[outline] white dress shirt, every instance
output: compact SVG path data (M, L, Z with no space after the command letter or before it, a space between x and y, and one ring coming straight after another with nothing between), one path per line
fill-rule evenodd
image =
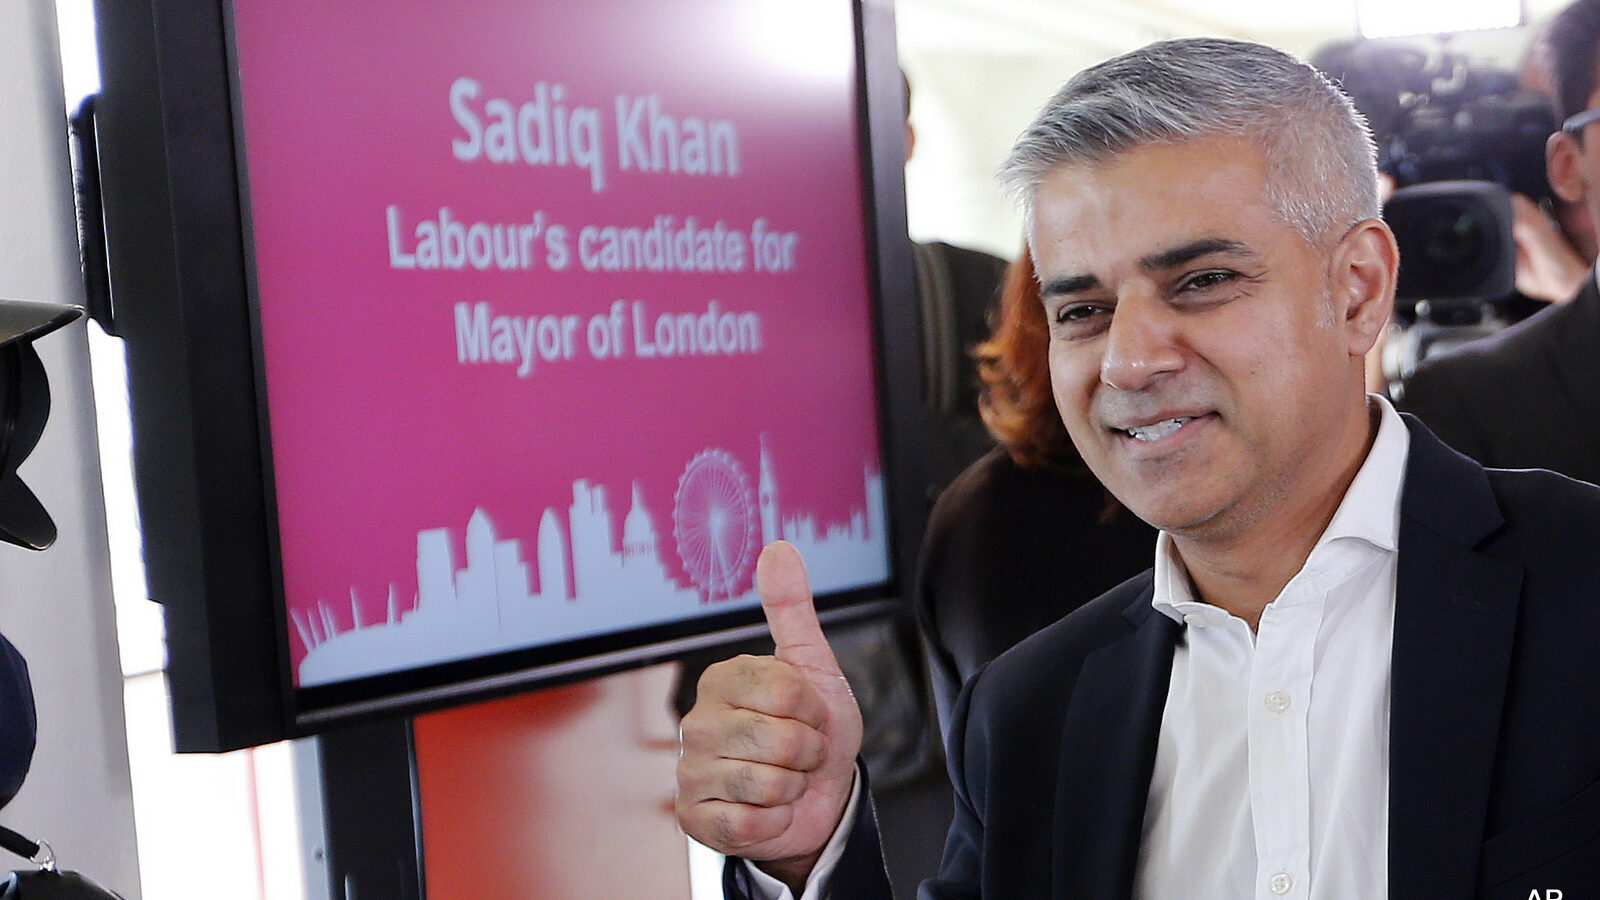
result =
M1186 626L1175 652L1147 805L1134 894L1140 900L1344 900L1387 897L1388 755L1391 655L1400 500L1410 435L1389 401L1374 395L1368 400L1380 409L1380 426L1369 454L1304 565L1263 612L1255 633L1244 620L1194 598L1187 573L1165 533L1157 537L1153 606ZM801 900L815 900L843 852L860 789L859 778L847 812L807 883ZM747 862L759 900L793 900L790 889Z
M1388 729L1399 501L1410 435L1387 400L1372 398L1381 409L1381 424L1371 451L1304 565L1263 612L1256 633L1243 620L1193 597L1188 577L1166 533L1158 537L1153 602L1157 609L1187 626L1175 653L1146 811L1135 889L1138 898L1346 900L1387 896Z

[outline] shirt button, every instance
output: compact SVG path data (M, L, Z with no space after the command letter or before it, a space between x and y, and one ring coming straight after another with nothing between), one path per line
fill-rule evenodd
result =
M1274 894L1281 895L1287 894L1293 888L1293 879L1291 875L1281 872L1272 876L1269 882L1270 889Z
M1274 713L1281 713L1287 710L1291 704L1291 696L1287 691L1275 690L1266 694L1264 700L1267 708Z

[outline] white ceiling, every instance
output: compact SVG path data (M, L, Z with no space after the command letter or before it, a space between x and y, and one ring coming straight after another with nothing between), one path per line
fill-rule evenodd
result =
M1355 0L1336 2L1308 2L1293 0L1216 0L1202 5L1191 0L895 0L902 46L986 46L1013 52L1029 52L1046 47L1075 47L1103 43L1125 44L1131 36L1136 44L1162 38L1190 34L1215 34L1260 40L1295 50L1302 43L1312 47L1325 41L1355 34ZM1568 0L1523 0L1527 21L1538 21L1565 5Z
M939 238L1009 256L1019 245L1020 221L1008 200L999 194L992 174L1018 132L1032 118L1039 104L1076 70L1154 40L1191 35L1217 35L1264 41L1306 58L1327 42L1355 35L1355 0L1310 3L1303 0L1212 0L1203 6L1193 0L893 0L902 63L913 83L912 123L917 129L916 151L907 167L907 203L912 235L920 239ZM1455 35L1450 48L1472 60L1514 69L1534 31L1533 27ZM1570 0L1523 0L1529 22L1541 22Z

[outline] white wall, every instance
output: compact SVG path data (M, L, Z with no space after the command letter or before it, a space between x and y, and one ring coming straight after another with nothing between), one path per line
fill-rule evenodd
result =
M39 342L54 398L48 428L21 473L55 519L61 534L55 546L41 554L0 546L0 627L29 661L39 713L39 742L30 776L17 798L0 815L6 825L52 845L61 863L134 900L140 896L123 707L85 330L80 322ZM0 0L0 296L78 303L82 301L54 9L50 0Z

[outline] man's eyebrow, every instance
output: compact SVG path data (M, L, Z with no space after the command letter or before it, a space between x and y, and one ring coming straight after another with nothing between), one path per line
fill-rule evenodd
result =
M1140 259L1140 267L1147 271L1159 271L1177 267L1204 256L1215 254L1252 255L1252 251L1245 242L1221 238L1201 238L1182 245L1145 256ZM1101 283L1094 274L1070 274L1048 280L1041 285L1040 298L1080 293L1098 288Z
M1096 276L1089 274L1074 274L1051 279L1041 285L1040 296L1044 298L1059 295L1079 293L1097 288L1100 283Z
M1243 242L1220 238L1202 238L1180 246L1148 255L1140 259L1140 267L1147 271L1158 271L1177 267L1203 256L1220 253L1235 254L1250 254L1249 248Z

